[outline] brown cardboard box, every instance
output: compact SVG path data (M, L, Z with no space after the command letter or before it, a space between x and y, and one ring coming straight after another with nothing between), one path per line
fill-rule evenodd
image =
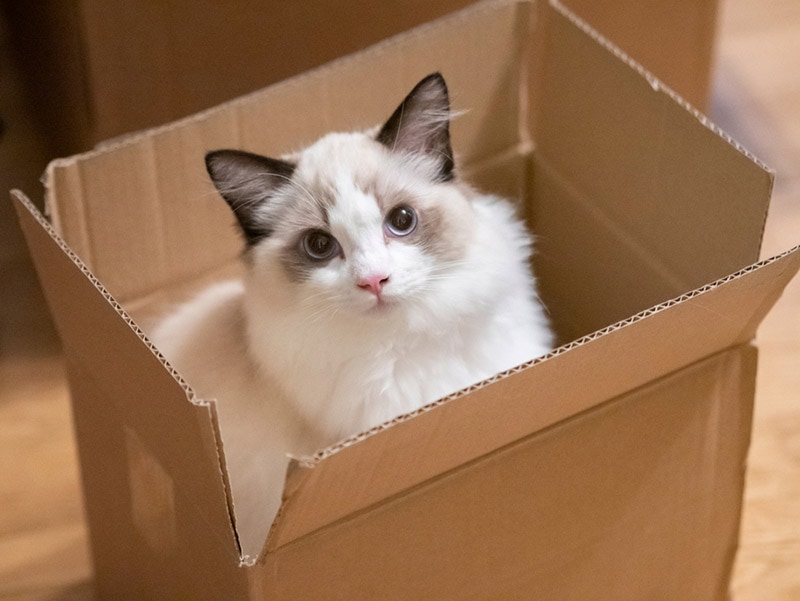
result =
M47 0L34 3L7 2L3 5L36 95L32 98L56 154L81 152L108 138L171 121L296 74L467 5L475 0L396 0L377 2L366 0L324 0L281 2L262 0L235 0L223 3L209 0L130 1L84 0L69 2ZM717 0L567 0L566 4L697 107L703 108L707 99Z
M390 2L321 0L282 2L266 0L187 0L109 2L105 0L45 0L33 3L7 2L3 5L35 95L33 101L51 139L55 153L72 153L87 150L101 141L177 119L325 63L468 4L473 0L394 0Z
M95 151L52 163L45 179L52 225L17 191L15 204L66 351L99 594L106 599L723 599L736 546L755 377L754 330L800 266L800 247L756 264L772 180L770 172L634 62L557 4L538 20L534 3L509 0L479 5L360 53L193 117ZM453 145L467 174L484 188L518 197L536 234L541 291L564 344L550 355L295 463L287 476L284 504L258 559L242 552L237 543L213 401L194 397L187 383L165 366L144 335L152 316L168 301L232 268L240 249L225 205L211 194L201 157L208 149L231 146L277 156L330 130L376 125L422 75L440 69L453 92L454 108L470 110L453 123Z

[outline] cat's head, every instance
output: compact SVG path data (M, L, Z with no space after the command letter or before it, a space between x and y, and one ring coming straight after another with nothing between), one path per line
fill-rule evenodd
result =
M384 315L395 311L411 311L446 298L447 274L458 266L466 252L474 217L465 187L457 182L449 132L449 100L445 80L437 72L420 81L377 132L335 133L325 136L290 159L275 159L236 150L211 151L205 159L212 181L235 214L247 245L246 258L251 277L265 292L293 303L304 304L321 315L339 313Z

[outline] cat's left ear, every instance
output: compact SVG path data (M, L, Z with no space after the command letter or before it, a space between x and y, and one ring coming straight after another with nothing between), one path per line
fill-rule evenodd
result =
M420 81L397 108L378 133L376 139L392 151L426 155L437 163L437 181L447 182L453 179L454 162L449 133L450 111L448 91L443 77L439 72L429 75Z

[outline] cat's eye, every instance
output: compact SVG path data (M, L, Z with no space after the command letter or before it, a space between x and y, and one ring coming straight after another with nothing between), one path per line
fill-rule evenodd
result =
M325 261L330 259L339 253L339 245L336 239L328 233L318 230L312 230L303 235L301 244L303 250L309 258L315 261Z
M390 211L386 219L385 226L389 234L400 237L408 235L413 232L417 224L417 215L413 208L407 205L399 205Z

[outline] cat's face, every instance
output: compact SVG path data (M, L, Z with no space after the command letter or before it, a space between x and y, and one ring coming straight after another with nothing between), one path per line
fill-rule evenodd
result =
M251 279L262 292L304 307L319 318L336 314L383 315L418 311L434 305L440 307L448 292L447 274L456 269L468 247L473 213L461 186L454 182L452 153L450 148L447 91L441 76L433 75L419 83L376 135L361 133L329 134L297 155L291 163L236 151L219 151L208 154L207 163L214 183L235 212L248 244L247 254Z

